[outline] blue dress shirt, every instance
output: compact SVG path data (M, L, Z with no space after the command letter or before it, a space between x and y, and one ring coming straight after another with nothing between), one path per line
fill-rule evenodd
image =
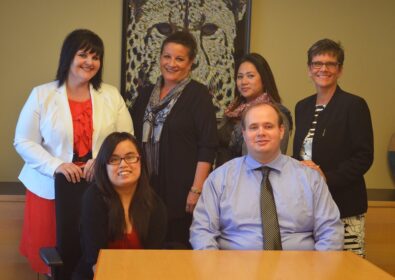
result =
M248 155L231 160L212 172L204 183L203 191L194 211L192 225L190 229L190 241L194 249L263 250L263 237L260 210L260 192L262 177L262 172L256 169L263 165ZM340 218L339 211L330 194L327 186L321 175L316 171L287 156L280 154L277 158L267 165L272 169L269 176L273 191L277 211L283 250L339 250L343 249L344 228Z

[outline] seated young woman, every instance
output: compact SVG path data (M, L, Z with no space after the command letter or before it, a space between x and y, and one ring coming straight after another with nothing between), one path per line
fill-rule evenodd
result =
M135 139L131 134L124 132L114 132L105 139L100 149L94 166L95 182L84 194L82 205L81 224L81 236L82 256L72 279L92 279L100 249L162 249L166 231L167 218L165 206L150 187L141 151Z

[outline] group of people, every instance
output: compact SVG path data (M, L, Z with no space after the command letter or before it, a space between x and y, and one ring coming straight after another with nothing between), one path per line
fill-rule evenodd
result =
M34 88L22 110L17 124L14 145L25 162L19 178L26 187L26 205L20 252L27 257L33 269L40 273L49 273L48 269L38 256L40 247L54 246L56 242L55 184L81 185L84 191L75 196L75 204L81 204L80 231L82 254L73 274L74 279L92 278L100 248L146 248L276 250L350 250L364 256L364 214L367 209L366 187L363 177L373 162L373 131L368 106L362 98L344 91L336 84L343 70L344 51L338 43L328 39L319 40L308 51L308 72L318 92L296 104L294 125L290 112L282 103L270 66L261 55L253 53L243 56L236 70L236 97L226 110L224 118L218 124L208 87L190 78L197 51L196 40L187 31L176 31L163 41L160 54L160 76L155 85L142 87L132 108L128 109L118 91L112 86L102 83L104 48L102 40L90 30L77 29L67 36L61 51L56 81ZM285 155L290 135L294 129L293 158Z

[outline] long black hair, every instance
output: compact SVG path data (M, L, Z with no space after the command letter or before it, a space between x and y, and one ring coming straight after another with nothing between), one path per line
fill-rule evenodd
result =
M237 70L235 74L237 80L237 73L239 68L241 64L245 62L249 62L253 64L257 70L261 78L263 86L263 91L269 95L273 102L281 104L281 100L275 81L274 76L268 63L260 54L256 53L251 53L243 56L238 64ZM236 101L233 105L231 109L232 110L239 106L241 104L246 102L245 98L241 95L236 86L236 91L235 97Z
M99 36L93 32L89 30L85 29L77 29L68 34L63 43L60 55L56 78L58 81L58 87L62 86L67 80L71 64L73 60L76 53L80 50L88 51L90 53L95 53L99 57L100 63L100 67L98 71L94 77L90 81L94 89L99 89L101 85L102 81L102 77L104 56L104 46L103 42Z
M120 142L129 141L135 146L140 156L141 174L133 197L128 210L129 216L133 221L133 230L136 230L139 237L143 244L147 236L150 217L153 210L156 197L153 190L150 185L142 152L135 138L131 134L124 132L114 132L107 136L102 145L96 158L94 168L96 184L100 191L109 210L109 221L108 226L109 240L112 241L122 239L126 231L126 227L124 211L119 195L115 190L109 178L107 171L107 164L116 147Z

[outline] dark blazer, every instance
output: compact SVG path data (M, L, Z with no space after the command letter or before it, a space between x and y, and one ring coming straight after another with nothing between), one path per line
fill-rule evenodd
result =
M85 193L83 198L81 218L81 227L80 231L82 252L82 256L73 275L73 279L93 279L92 265L96 264L100 249L104 249L108 248L109 237L108 236L108 216L109 210L107 205L104 200L102 195L96 185L92 185ZM166 233L167 222L166 213L166 209L159 197L155 196L156 198L153 211L149 221L148 235L145 240L141 240L142 246L146 249L160 249L164 247L164 241Z
M362 214L367 211L367 195L365 182L363 176L368 170L372 164L373 160L373 132L370 114L368 106L364 99L358 96L345 92L338 86L333 96L327 106L320 114L317 123L312 149L312 160L319 165L326 177L328 186L334 200L338 206L342 218ZM305 137L311 126L314 114L317 94L316 94L297 102L295 109L295 118L296 128L293 147L293 157L300 160L300 151Z
M163 127L160 140L159 171L159 176L156 178L151 178L151 183L156 191L164 201L167 207L169 220L179 218L185 217L186 198L193 183L197 164L199 161L213 163L218 140L217 135L215 111L212 102L212 97L209 93L207 87L196 81L192 80L186 87L167 117ZM142 138L143 121L144 113L153 89L153 86L142 89L131 111L136 138L141 142Z

